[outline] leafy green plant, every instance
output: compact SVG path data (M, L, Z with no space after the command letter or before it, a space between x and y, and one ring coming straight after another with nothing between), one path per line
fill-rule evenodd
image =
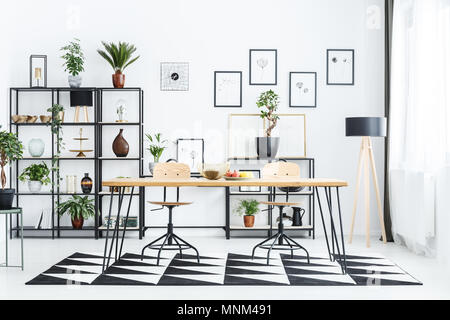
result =
M16 134L5 131L0 131L0 156L1 176L1 180L2 190L4 190L6 185L6 176L4 168L7 164L13 161L22 159L23 155L23 146Z
M49 184L51 181L49 177L50 171L46 164L43 162L40 164L33 164L24 169L19 177L19 180L23 182L28 181L38 181L45 185Z
M61 150L63 150L65 145L63 141L62 134L63 134L62 125L63 121L60 116L59 117L60 112L64 112L64 106L59 104L54 104L46 110L52 114L52 118L51 122L46 125L50 125L52 134L56 135L56 152L52 158L52 171L58 174L55 180L57 188L59 186L59 182L63 179L59 177L59 169L58 162L61 154Z
M241 215L251 216L256 214L259 213L259 203L257 200L251 199L249 200L240 200L238 205L235 211L240 215L243 216Z
M135 46L131 44L124 42L120 42L117 44L111 43L107 43L102 41L103 47L104 45L105 50L98 49L97 51L112 67L116 73L123 73L124 69L137 60L140 56L133 58L131 57L136 50Z
M84 70L84 55L81 48L80 44L80 40L74 37L74 41L70 41L69 44L61 48L60 50L66 52L60 57L65 60L63 67L65 67L65 71L74 76L76 76Z
M150 134L146 134L146 136L150 144L148 148L147 148L153 156L154 158L154 163L159 162L160 158L161 157L163 152L167 147L165 144L168 140L161 140L161 133L157 133L153 136Z
M268 90L268 91L261 93L256 103L258 108L265 108L261 112L260 117L263 119L268 119L269 125L266 130L266 136L270 138L272 130L276 127L279 116L275 112L277 111L279 103L279 96L272 90Z
M90 217L94 216L95 212L94 199L90 199L86 196L82 197L77 195L73 195L69 200L62 202L58 205L58 212L60 216L64 215L66 212L70 215L72 219L79 219L81 216L83 219L87 219Z

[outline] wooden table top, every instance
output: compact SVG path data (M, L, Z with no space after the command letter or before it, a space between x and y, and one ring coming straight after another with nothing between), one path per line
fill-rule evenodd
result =
M264 179L232 180L227 180L223 179L215 180L208 180L204 178L170 179L140 178L117 178L103 181L101 185L108 187L191 187L236 187L245 186L290 187L345 187L349 185L345 180L318 178L309 179L305 178L285 177L276 178Z

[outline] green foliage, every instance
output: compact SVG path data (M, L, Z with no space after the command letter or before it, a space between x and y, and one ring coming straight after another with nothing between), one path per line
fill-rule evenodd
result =
M23 156L23 146L16 134L5 131L0 131L0 157L1 175L1 179L2 189L4 189L6 185L6 176L4 168L7 164L13 161L21 159Z
M258 108L265 108L261 112L260 117L268 120L269 124L268 128L266 130L266 136L269 137L271 136L271 132L275 127L280 117L274 113L277 111L279 103L279 96L272 90L270 90L265 92L261 93L256 103Z
M259 202L256 200L253 199L249 200L240 200L238 206L235 211L240 215L243 216L241 215L251 216L256 214L259 213Z
M24 169L19 177L19 180L23 182L28 181L39 181L43 184L46 185L50 183L51 181L49 177L50 171L46 164L43 162L40 164L33 164Z
M58 212L60 216L61 216L67 212L71 217L73 219L78 219L82 216L85 220L95 215L95 207L93 203L94 199L89 199L88 196L80 197L82 196L73 195L70 199L66 201L59 204L57 208L58 208Z
M61 48L60 50L66 52L60 57L65 60L63 67L65 67L64 71L68 71L70 75L76 76L84 70L84 55L81 49L80 40L74 37L74 41L70 41L69 44Z
M57 186L59 186L59 181L63 179L59 177L59 168L58 163L60 156L61 152L64 148L64 144L62 136L62 120L59 116L59 112L64 112L64 106L59 104L54 104L46 110L52 114L52 119L51 123L46 125L51 125L51 131L55 136L56 147L56 152L52 158L52 171L58 174L55 180Z
M140 56L134 57L136 58L131 58L133 54L136 50L135 46L124 42L119 42L117 45L113 43L108 43L101 41L106 51L98 49L97 52L111 65L115 72L123 72L125 68L137 60Z
M146 136L150 144L148 148L147 148L153 156L154 158L154 163L159 162L160 158L161 157L163 152L167 147L165 144L168 140L161 140L161 133L157 133L153 136L150 134L146 134Z

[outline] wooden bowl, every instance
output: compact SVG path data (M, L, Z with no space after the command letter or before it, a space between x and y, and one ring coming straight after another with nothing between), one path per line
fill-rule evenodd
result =
M28 118L28 116L26 115L18 115L18 119L16 123L23 123L27 122Z
M37 121L38 117L36 116L27 116L27 123L35 123Z
M40 117L39 117L41 122L44 123L48 123L50 122L52 117L50 116L44 115L40 115Z
M11 118L14 123L16 123L19 119L20 116L18 115L12 115Z

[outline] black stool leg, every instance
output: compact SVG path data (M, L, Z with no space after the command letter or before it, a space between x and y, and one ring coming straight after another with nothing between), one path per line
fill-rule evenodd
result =
M267 257L267 265L271 264L269 263L270 259L270 255L271 251L279 238L280 238L281 234L277 233L276 236L275 240L273 242L268 250Z
M149 247L160 240L167 236L167 233L163 235L157 239L148 244L142 249L141 254L141 262L143 259L145 249Z
M299 247L303 250L304 250L307 256L307 261L309 265L310 262L310 258L309 253L306 249L291 238L289 236L285 235L284 236L285 238L295 244L295 245Z
M175 234L173 234L174 238L178 239L180 242L184 243L191 248L196 252L197 258L198 263L200 263L200 258L198 250L193 246Z
M159 266L161 251L162 251L164 246L166 242L170 236L170 234L167 234L163 242L158 251L157 259L157 263L155 263Z
M176 238L172 235L172 238L176 243L180 249L179 251L180 255L180 259L183 259L182 250L182 248L180 244Z
M255 250L260 246L274 238L277 237L278 234L275 234L261 242L253 247L252 254L252 261L254 258Z

